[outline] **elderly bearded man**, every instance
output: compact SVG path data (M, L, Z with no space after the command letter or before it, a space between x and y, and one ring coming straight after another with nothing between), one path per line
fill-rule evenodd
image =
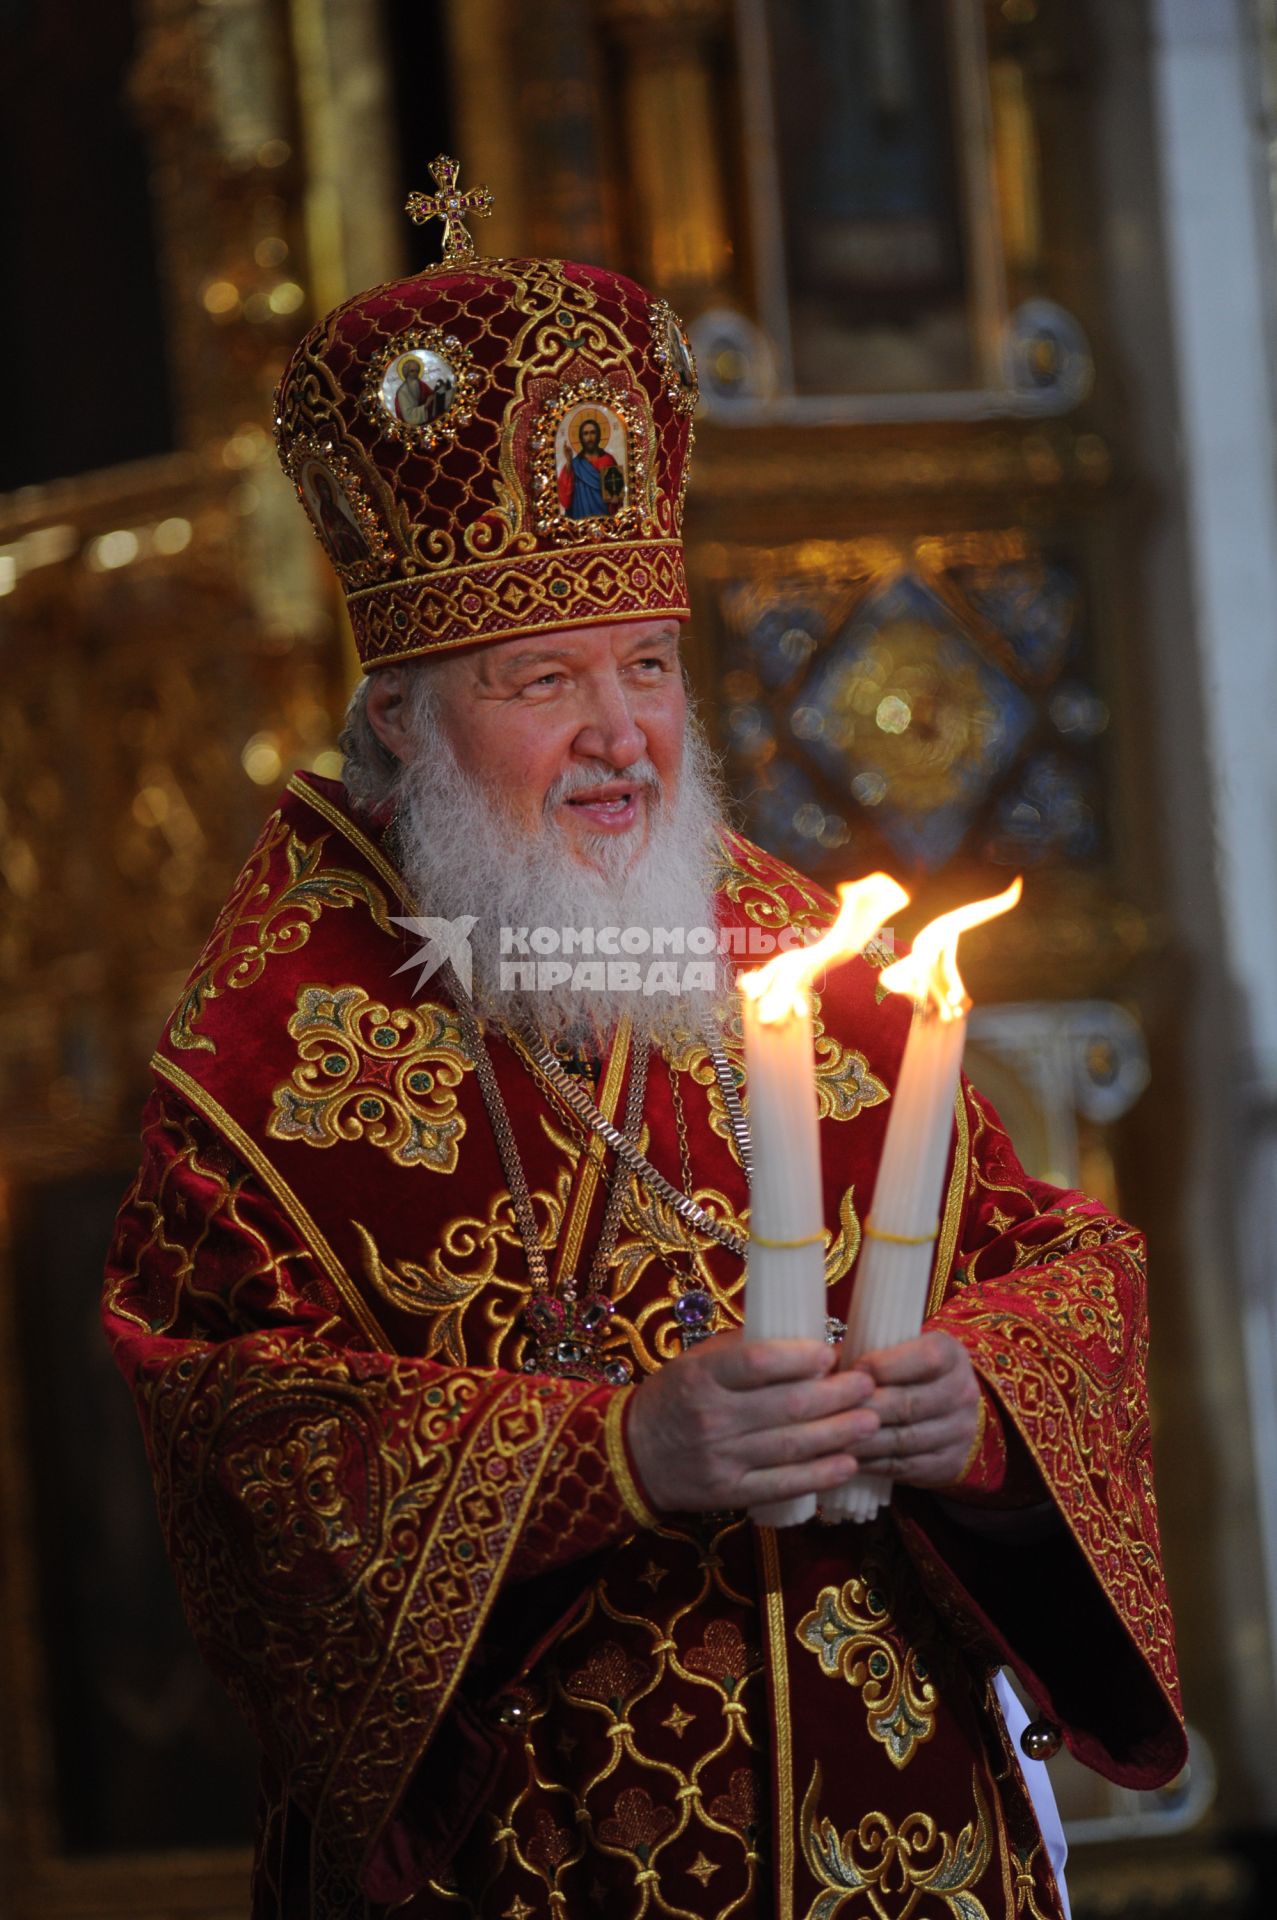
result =
M747 1344L738 1331L748 1217L748 1097L729 985L715 970L675 997L502 977L501 928L814 928L830 917L828 896L724 827L707 751L687 709L677 639L687 612L679 532L695 387L669 365L670 309L615 273L556 261L473 261L460 239L439 269L348 302L300 344L280 386L279 444L290 474L322 456L358 515L372 559L339 566L367 674L347 718L345 784L297 777L272 815L190 978L157 1054L141 1173L121 1212L105 1297L109 1331L140 1408L176 1576L197 1641L257 1733L264 1751L255 1915L714 1916L1059 1917L1065 1910L992 1681L1008 1663L1037 1703L1036 1752L1057 1737L1115 1781L1165 1781L1184 1755L1149 1473L1140 1237L1092 1203L1029 1180L985 1101L962 1090L929 1318L923 1336L838 1373L831 1344ZM909 1013L863 958L831 976L816 1022L830 1313L844 1318ZM623 434L630 492L619 514L574 520L556 498L554 435L580 405L605 406ZM747 1506L838 1484L864 1466L895 1478L893 1506L869 1526L755 1528ZM420 435L378 399L393 357L426 346L450 359L457 397ZM417 918L474 926L472 982L422 959Z

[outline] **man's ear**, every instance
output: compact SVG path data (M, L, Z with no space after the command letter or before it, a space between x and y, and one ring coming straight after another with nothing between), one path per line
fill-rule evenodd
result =
M405 759L410 751L411 743L406 717L406 692L403 669L393 666L385 666L374 670L370 677L365 709L369 723L381 744L397 759Z

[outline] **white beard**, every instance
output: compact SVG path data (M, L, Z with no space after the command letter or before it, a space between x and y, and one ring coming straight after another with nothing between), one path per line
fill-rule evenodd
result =
M719 833L723 810L711 753L696 721L689 716L677 793L671 807L650 760L619 771L602 765L575 769L552 786L536 831L513 821L497 793L460 766L442 730L428 712L416 720L417 752L399 781L396 829L401 866L419 912L447 919L478 915L470 940L473 962L472 998L482 1018L499 1026L561 1042L603 1043L627 1014L637 1033L658 1045L723 1022L731 1006L730 971L720 956L699 956L712 960L713 986L653 995L609 986L535 988L512 983L511 955L501 953L501 929L716 929L715 882L721 859ZM553 815L566 794L622 778L640 785L649 825L647 844L635 860L637 834L597 834L580 844L590 866L575 857ZM687 957L673 960L681 984Z

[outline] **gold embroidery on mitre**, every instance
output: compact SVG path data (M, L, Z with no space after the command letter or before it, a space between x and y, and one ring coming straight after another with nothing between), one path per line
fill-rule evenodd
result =
M883 1812L869 1812L841 1836L831 1820L818 1812L823 1776L817 1762L801 1809L800 1830L805 1862L821 1889L804 1920L831 1920L846 1910L850 1920L908 1920L924 1895L948 1910L955 1920L990 1920L985 1907L972 1890L983 1876L991 1860L990 1817L977 1777L973 1772L974 1817L953 1837L942 1831L933 1817L923 1812L910 1813L897 1825Z
M665 384L666 395L677 411L690 416L695 411L699 398L699 386L694 357L686 331L674 310L664 298L655 298L649 308L653 354L660 367Z
M839 1587L823 1587L814 1608L804 1616L795 1629L800 1644L817 1655L823 1672L830 1677L840 1675L861 1694L870 1735L882 1744L897 1770L907 1765L917 1747L933 1737L937 1696L924 1661L912 1647L904 1648L893 1632L891 1613L883 1590L856 1576Z
M304 434L295 441L282 460L327 557L347 587L367 586L381 579L401 560L400 555L370 497L370 489L382 494L381 484L364 463L326 439Z
M302 986L287 1030L298 1043L300 1059L290 1082L277 1086L267 1130L272 1137L322 1147L364 1139L390 1154L395 1163L449 1174L455 1169L465 1126L454 1090L471 1064L456 1014L445 1006L427 1002L413 1009L388 1010L359 987Z
M173 1014L168 1037L175 1049L217 1052L215 1041L196 1031L206 1006L224 991L249 987L262 975L267 958L303 947L324 907L347 908L362 903L380 930L391 933L387 903L379 888L363 874L323 863L327 834L307 844L274 813L226 901ZM268 878L274 855L282 846L287 876L274 888Z

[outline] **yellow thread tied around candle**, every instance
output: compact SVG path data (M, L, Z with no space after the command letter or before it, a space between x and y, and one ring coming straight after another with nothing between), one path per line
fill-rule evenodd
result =
M878 1228L871 1219L865 1221L863 1228L864 1235L886 1243L904 1246L919 1246L929 1244L937 1239L939 1231L939 1222L928 1232L918 1235L902 1235Z
M750 1243L769 1250L786 1250L824 1244L826 1237L824 1230L812 1235L794 1239L780 1239L768 1238L751 1232L749 1236Z

